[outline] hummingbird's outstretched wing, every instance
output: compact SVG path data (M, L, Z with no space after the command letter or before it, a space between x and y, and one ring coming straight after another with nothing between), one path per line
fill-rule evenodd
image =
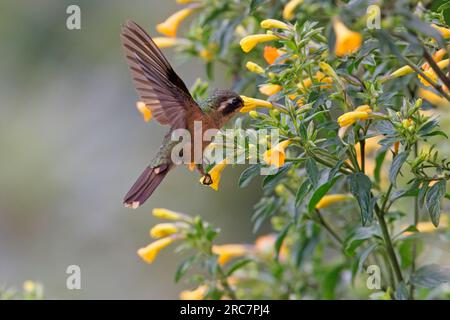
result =
M175 72L160 50L146 32L135 23L131 21L127 21L123 26L121 36L127 60L135 86L142 101L146 103L150 108L155 119L160 123L164 125L169 125L173 128L186 128L186 118L189 113L202 112L200 108L190 94L185 84Z

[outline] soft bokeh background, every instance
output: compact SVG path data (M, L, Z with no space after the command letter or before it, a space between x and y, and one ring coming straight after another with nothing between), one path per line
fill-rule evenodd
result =
M173 247L163 251L154 264L148 266L137 257L136 250L149 242L148 229L156 221L150 214L152 207L163 207L200 215L222 229L219 242L252 241L250 215L259 193L256 183L238 192L237 177L242 168L227 168L218 193L198 184L198 174L181 167L170 174L147 204L135 211L123 208L120 201L159 145L166 129L153 122L145 124L133 105L137 99L120 46L120 24L131 18L155 35L154 26L177 8L175 1L144 0L122 1L2 0L0 5L0 211L0 286L20 287L24 280L30 279L44 283L47 298L84 299L130 298L143 299L178 298L178 292L187 285L174 283L173 276L180 259L173 254ZM204 69L199 62L177 63L170 50L166 50L167 56L189 87L197 77L205 77ZM82 274L82 290L66 290L67 265L80 265ZM77 3L81 8L81 30L66 30L66 7ZM214 87L229 86L220 76L222 70L215 70L219 81Z

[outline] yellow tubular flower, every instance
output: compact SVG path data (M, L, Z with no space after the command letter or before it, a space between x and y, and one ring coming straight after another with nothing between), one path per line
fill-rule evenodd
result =
M160 48L164 48L171 47L175 46L178 42L178 40L177 38L167 37L154 37L156 38L152 38L156 45Z
M391 79L396 78L407 75L414 72L414 70L409 66L404 66L400 68L391 73L388 78ZM437 62L437 66L441 69L443 69L447 67L449 65L450 59L447 59ZM432 69L427 69L430 70Z
M177 233L180 229L173 223L162 223L155 225L150 231L150 235L151 237L156 239L161 238Z
M405 66L396 70L389 75L389 78L396 78L407 75L408 74L412 73L415 71L409 66Z
M432 24L431 27L432 27L441 33L442 37L445 39L450 38L450 29L448 28L438 26L434 24Z
M156 26L156 30L160 33L165 35L169 37L175 37L177 32L178 27L181 22L192 13L193 9L191 8L184 8L168 17L165 21L161 23Z
M193 290L185 290L180 293L180 299L183 300L203 300L208 290L208 288L206 285L202 285L197 288Z
M434 70L430 68L430 69L427 70L423 72L428 78L432 80L433 83L437 83L438 77ZM426 86L432 86L432 84L419 74L418 77L418 78L423 85Z
M264 69L260 66L257 64L253 62L250 61L246 63L246 68L251 72L259 74L264 74Z
M290 27L285 23L281 21L274 19L266 19L261 22L260 25L263 29L289 29Z
M422 98L426 100L431 104L435 105L436 106L449 106L450 108L450 102L444 98L437 94L432 91L426 90L422 88L419 88L418 95Z
M351 198L351 196L344 194L333 194L331 195L326 195L316 204L315 208L318 209L322 209L327 207L337 202L341 202L347 200Z
M142 101L138 101L137 103L136 101L136 107L138 110L142 115L145 122L151 121L152 115L150 108Z
M347 112L340 116L337 120L340 127L345 127L353 124L358 120L364 120L368 119L372 110L369 105L362 105L357 108L353 111Z
M272 84L264 84L259 87L259 92L264 95L269 96L271 96L281 91L282 87L280 85Z
M265 42L272 41L277 39L279 38L275 35L271 34L253 34L255 35L250 35L245 37L240 41L240 45L243 51L247 53L251 51L257 44Z
M178 220L186 220L187 216L183 214L177 212L162 208L156 208L154 209L153 209L152 213L154 216L162 219L173 220L177 221Z
M200 0L177 0L175 1L179 4L187 4L195 2L197 2Z
M286 140L279 143L274 147L266 151L263 156L263 159L265 163L271 166L274 166L278 168L284 165L285 161L285 149L291 144L291 140Z
M246 255L249 251L247 246L246 245L238 244L228 244L224 245L214 245L212 248L212 252L220 257L218 257L218 262L221 266L225 264L231 260L237 257L240 257Z
M153 262L160 250L161 250L171 244L174 240L174 238L168 237L164 238L162 238L151 243L146 247L142 248L137 251L137 253L145 262L149 263L149 264Z
M219 163L214 166L208 173L211 177L212 183L208 181L204 180L207 178L205 176L200 179L200 182L205 185L208 185L213 189L217 191L218 189L222 171L224 170L227 164L226 158Z
M294 12L297 7L298 6L304 2L304 0L290 0L285 6L283 10L283 18L286 20L292 20L294 17Z
M331 87L329 84L330 84L333 82L333 78L329 76L327 76L321 72L319 71L317 71L316 76L317 81L323 83L328 83L319 87L322 89L332 88ZM337 75L336 76L337 78Z
M241 113L245 113L255 109L256 107L273 108L273 105L269 102L264 100L252 98L244 96L241 96L244 102L244 105L240 110Z
M349 30L339 19L335 19L333 23L334 30L336 37L335 50L336 56L344 56L356 52L360 47L362 43L362 37L360 33Z

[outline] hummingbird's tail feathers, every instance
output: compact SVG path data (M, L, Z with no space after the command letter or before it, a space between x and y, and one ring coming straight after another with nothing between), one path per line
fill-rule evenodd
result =
M125 207L129 207L135 209L144 203L152 194L167 174L169 170L169 165L164 164L157 167L147 167L142 173L126 195L123 202Z

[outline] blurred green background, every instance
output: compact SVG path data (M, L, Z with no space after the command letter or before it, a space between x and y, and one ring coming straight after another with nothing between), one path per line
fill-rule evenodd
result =
M147 265L137 257L136 249L149 243L148 229L157 221L150 214L153 207L164 207L203 217L222 229L219 243L252 241L250 215L260 193L255 181L251 187L237 191L237 177L242 168L226 168L219 193L198 184L199 175L180 167L168 176L154 195L144 206L135 211L122 207L122 198L154 153L167 129L154 122L144 123L134 104L137 99L122 52L119 35L121 23L132 18L155 36L154 26L178 8L175 1L144 0L122 1L2 0L0 4L0 171L0 286L20 288L23 281L30 279L44 283L46 297L70 299L117 298L155 299L176 298L186 284L174 284L173 277L180 258L173 254L173 247L163 251L153 265ZM199 77L205 78L204 68L199 61L177 62L169 48L164 52L189 87ZM66 290L66 267L73 264L81 266L82 290ZM81 6L81 30L67 30L66 25L66 9L71 3ZM228 87L220 70L215 70L219 82L212 87Z

